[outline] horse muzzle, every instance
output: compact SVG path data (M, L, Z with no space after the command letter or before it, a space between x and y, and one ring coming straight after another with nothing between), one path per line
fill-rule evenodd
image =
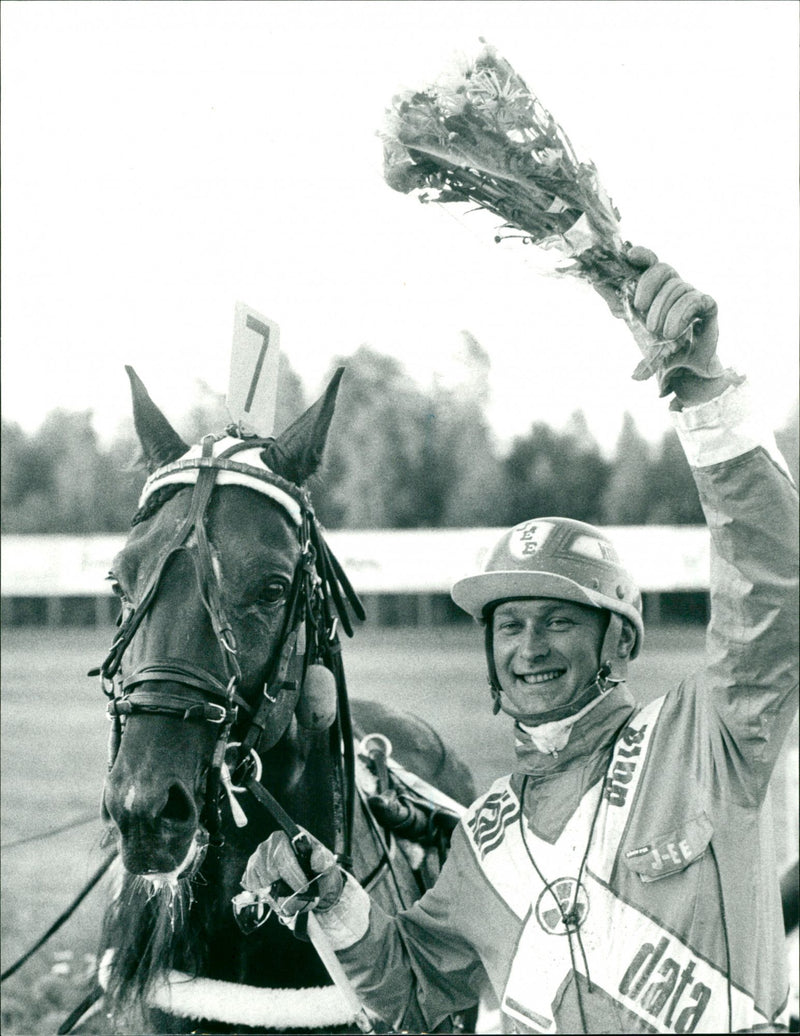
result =
M197 800L181 780L175 778L161 785L150 780L134 779L123 766L115 766L107 779L103 799L103 812L116 826L119 837L121 858L127 872L144 875L180 874L191 864L200 843L207 842L207 834L200 825Z

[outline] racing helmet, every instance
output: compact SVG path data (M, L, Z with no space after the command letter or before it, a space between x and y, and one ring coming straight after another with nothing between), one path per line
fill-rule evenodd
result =
M541 597L567 600L579 604L609 611L612 619L601 649L602 656L615 668L624 668L624 660L615 660L622 619L627 619L635 630L635 639L628 657L633 659L639 653L644 635L641 594L634 580L622 563L612 542L601 530L584 522L560 517L543 517L520 523L503 534L489 552L482 571L460 579L452 586L451 595L457 605L478 620L486 619L487 607L500 601L514 598Z

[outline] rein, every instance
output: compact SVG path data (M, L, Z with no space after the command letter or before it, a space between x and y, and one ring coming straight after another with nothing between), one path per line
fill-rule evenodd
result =
M271 439L250 438L237 441L215 456L216 436L205 436L200 456L184 457L155 471L148 480L142 499L160 485L186 480L196 469L197 473L188 513L159 560L138 604L128 609L106 659L88 675L99 675L112 724L109 746L109 771L114 765L128 716L138 713L153 713L214 724L219 728L207 781L207 825L212 839L221 846L220 791L227 791L234 820L240 826L247 822L233 793L246 790L281 823L273 807L278 805L259 783L260 763L257 751L266 752L278 741L290 717L302 688L302 681L309 664L322 664L334 674L338 713L330 732L335 771L336 852L343 867L351 866L355 789L355 768L351 719L337 628L340 623L349 637L353 634L347 606L363 621L364 610L346 575L325 542L306 491L266 468L229 459L237 452L267 447ZM298 527L301 552L290 589L277 653L255 707L240 694L242 679L235 636L223 609L205 525L207 509L220 472L231 472L281 505ZM156 597L168 562L181 550L190 552L202 601L211 623L223 662L224 680L190 661L181 658L151 659L123 679L120 669L124 656ZM239 749L229 769L226 759L231 732L241 711L249 722L240 742L230 743L231 750ZM297 659L301 631L306 637L297 680L287 679L290 667ZM180 693L146 685L165 682L181 685ZM187 544L193 532L195 551ZM236 774L239 785L234 785L230 775Z

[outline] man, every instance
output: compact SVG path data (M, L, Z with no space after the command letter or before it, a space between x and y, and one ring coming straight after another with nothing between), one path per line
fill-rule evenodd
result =
M627 662L639 654L643 637L640 594L604 533L581 523L551 517L525 522L501 536L483 571L455 583L453 600L483 623L494 708L514 717L517 768L474 803L454 834L451 852L434 888L396 919L383 913L349 875L344 879L329 851L315 842L311 860L321 892L314 908L361 1000L386 1024L405 1031L428 1032L449 1013L470 1005L487 977L501 1004L503 1032L689 1032L782 1031L788 984L767 787L779 750L797 706L797 496L769 431L750 412L746 382L717 360L716 306L645 249L633 249L628 258L643 270L626 317L664 396L674 392L671 411L695 478L712 538L711 612L704 669L642 709L625 685ZM308 884L284 835L275 834L252 856L242 883L250 890L266 889L280 877L297 890ZM273 899L279 911L297 910L297 898Z

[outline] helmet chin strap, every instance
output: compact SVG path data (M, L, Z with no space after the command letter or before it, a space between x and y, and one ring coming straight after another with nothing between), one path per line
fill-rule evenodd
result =
M610 611L610 619L601 645L600 658L602 662L601 668L608 667L607 678L612 681L623 682L627 679L627 672L628 660L627 655L621 656L619 650L622 639L624 623L622 616Z
M527 729L576 719L588 712L590 707L596 704L622 681L611 677L609 663L604 663L583 690L565 705L533 717L516 709L509 701L502 688L499 693L500 700L499 709L520 722L524 722Z
M594 697L582 708L567 717L551 721L538 722L532 725L523 722L521 718L516 719L516 726L520 728L529 736L534 747L541 752L555 756L567 745L574 726L584 717L599 705L618 685L620 681L613 681L602 675L605 669L601 667L597 676L590 686L591 691L598 690ZM582 694L581 701L586 696Z

